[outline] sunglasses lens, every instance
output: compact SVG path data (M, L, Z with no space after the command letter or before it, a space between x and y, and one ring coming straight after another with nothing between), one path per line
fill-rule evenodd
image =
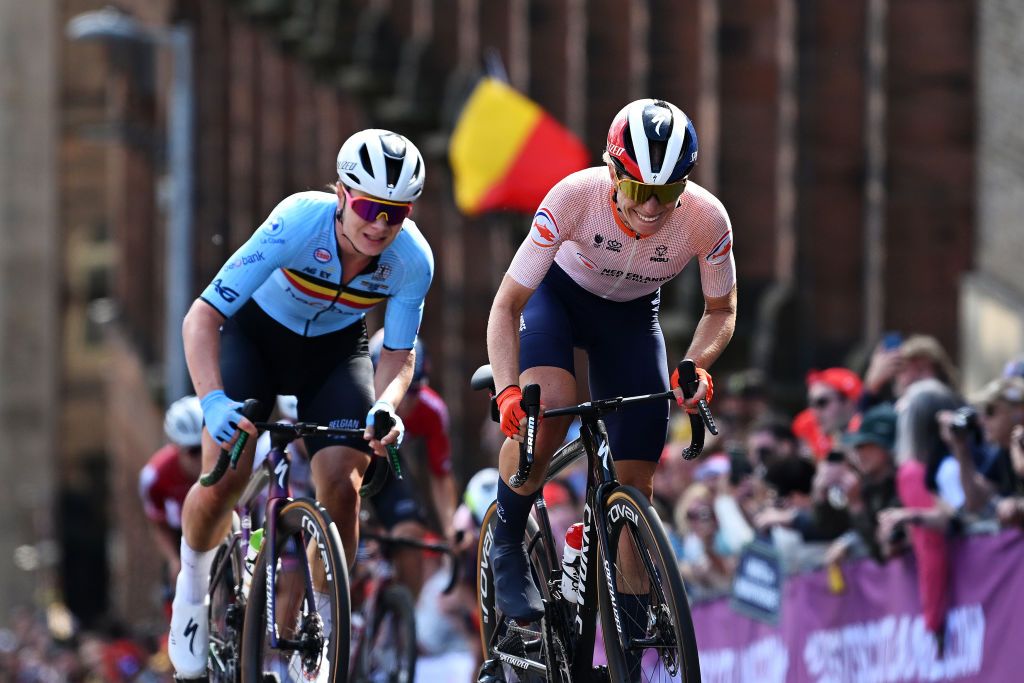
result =
M657 201L662 204L667 204L675 202L685 189L686 180L665 185L655 185L643 183L630 179L620 179L618 187L629 200L638 203L644 203L652 196L656 197Z
M362 197L352 198L352 207L356 214L366 221L373 222L382 217L388 224L393 226L401 223L410 215L412 207L408 204L387 204Z

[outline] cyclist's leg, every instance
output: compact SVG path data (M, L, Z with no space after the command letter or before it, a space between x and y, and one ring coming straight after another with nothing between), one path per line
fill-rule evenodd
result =
M195 678L206 671L207 629L204 601L209 587L210 570L218 545L230 529L231 511L249 476L255 445L254 438L246 446L235 470L229 469L218 483L210 487L194 484L185 499L182 512L181 569L176 580L175 599L173 603L168 651L173 664L180 675ZM234 319L228 319L222 328L220 364L225 393L234 399L258 398L264 413L254 419L265 420L272 407L273 393L266 375L264 359L257 346ZM204 429L202 456L202 469L207 472L214 467L221 448Z
M330 337L337 337L329 356L319 351L315 352L318 360L301 366L305 373L300 390L296 391L301 419L340 428L361 429L374 400L373 367L368 355L365 326L354 325ZM311 473L318 500L326 509L337 527L343 543L349 568L353 565L358 544L358 518L360 507L359 488L371 460L369 444L360 437L306 437L304 441L311 460ZM331 365L325 364L329 357Z
M657 297L644 301L631 302L619 308L615 328L619 334L599 338L589 347L591 392L595 397L640 395L668 390L666 351L657 316ZM620 483L635 486L649 498L653 495L654 474L666 439L670 405L666 404L649 403L626 407L606 417L605 421ZM628 637L640 637L646 624L649 602L645 569L633 547L632 537L628 535L620 542L615 563L621 579L620 586L628 586L630 590L619 590L617 600L624 617L623 622ZM625 657L632 677L639 672L640 652L628 652ZM616 362L623 348L630 349L631 364L628 372L623 372Z
M500 450L497 517L491 556L494 576L496 605L505 615L522 620L534 619L540 616L542 609L541 597L532 579L528 559L522 542L529 513L551 457L564 438L571 420L566 417L542 421L537 434L532 470L526 483L514 491L507 482L519 467L519 443L507 438ZM531 297L523 313L520 328L520 384L540 384L542 405L553 406L575 403L576 395L573 358L573 334L569 315L571 311L560 292L546 284L546 279Z
M390 476L382 489L372 499L373 507L382 525L395 537L422 540L426 534L425 513L413 494L408 477L400 480ZM410 590L414 598L418 598L424 580L423 571L422 552L416 549L395 547L391 555L395 570L396 579ZM373 466L385 466L384 461L379 461Z

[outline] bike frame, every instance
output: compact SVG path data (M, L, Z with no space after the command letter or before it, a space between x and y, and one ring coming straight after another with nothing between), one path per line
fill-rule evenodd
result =
M256 497L268 484L268 498L264 515L265 520L263 548L268 554L266 564L267 598L265 602L267 630L271 649L282 649L281 646L297 646L297 642L279 638L276 626L276 595L272 594L276 581L278 555L276 550L277 524L277 515L280 509L289 499L290 458L284 449L295 438L285 433L271 432L271 448L258 471L254 472L241 496L237 507L240 511L241 535L240 541L242 549L248 547L252 531L252 514ZM305 553L305 548L299 548L303 568L305 598L311 605L314 599L311 573Z
M572 675L575 680L586 680L593 668L593 657L596 638L596 619L599 607L598 563L609 585L614 586L614 566L608 558L609 541L605 525L593 523L605 517L605 500L610 491L619 485L605 426L598 416L598 408L592 407L593 414L581 416L580 442L584 451L564 460L556 470L553 466L548 472L551 477L585 453L588 461L588 496L584 506L580 572L582 588L579 601L574 607L567 604L568 613L563 609L552 610L560 613L558 630L565 635L572 634L575 643L565 643L572 651ZM538 496L534 506L550 567L557 568L553 575L561 577L561 560L555 548L547 509L542 496ZM615 622L618 630L620 621L612 592L612 603L616 612ZM552 459L553 465L558 458L557 453ZM570 443L563 451L572 448Z

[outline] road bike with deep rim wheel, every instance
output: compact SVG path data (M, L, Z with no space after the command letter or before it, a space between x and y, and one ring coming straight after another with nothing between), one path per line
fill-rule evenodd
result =
M347 561L338 530L325 509L313 498L288 498L290 462L286 447L294 438L313 436L362 438L363 429L340 429L302 422L297 423L254 423L257 429L271 432L271 449L263 463L253 471L233 513L231 530L218 548L211 571L209 594L209 623L210 641L208 669L210 680L234 683L265 683L269 681L311 681L339 683L349 680L350 609ZM262 544L251 568L245 567L245 554L253 530L252 513L262 491L267 490ZM201 485L212 486L238 461L247 435L243 431L232 451L222 451L214 469L200 477ZM384 474L371 480L360 492L365 497L381 489L390 467L378 467ZM382 411L375 415L375 433L379 439L391 429L390 416ZM247 401L242 411L249 419L255 411L255 401ZM397 452L389 448L391 469L397 465Z
M657 512L642 491L618 483L603 416L629 404L673 399L672 391L649 395L595 400L575 406L543 411L543 417L578 416L581 421L580 437L556 451L548 467L545 482L584 456L588 462L588 478L584 510L582 548L576 573L579 579L578 600L572 603L563 596L561 554L555 544L543 496L538 495L523 538L545 611L539 623L521 624L505 617L496 609L490 556L496 521L496 501L484 514L478 547L477 580L483 663L478 676L480 683L517 680L577 683L588 681L671 681L700 682L697 645L688 600L669 540ZM521 448L519 467L508 483L515 489L527 481L533 462L533 448L540 403L538 386L524 386L522 404L527 413L527 437ZM704 401L690 417L693 441L683 452L684 459L696 458L703 448L705 426L715 435L718 429ZM694 363L688 360L680 364L680 382L685 396L691 397L698 386ZM483 366L472 379L474 389L489 388L495 417L494 386L489 366ZM593 665L598 615L602 628L607 667Z

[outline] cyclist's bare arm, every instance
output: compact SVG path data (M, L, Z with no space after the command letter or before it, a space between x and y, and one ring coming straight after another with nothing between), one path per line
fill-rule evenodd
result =
M168 566L170 577L175 577L180 568L179 552L180 548L179 533L164 522L149 521L153 539L160 554Z
M406 393L413 377L415 362L415 351L411 349L392 350L384 347L381 352L374 378L374 389L378 400L386 401L392 406L397 407Z
M225 319L217 310L201 299L196 299L184 319L182 330L185 355L187 364L196 394L201 398L211 391L224 389L219 366L220 328ZM255 436L257 431L250 421L243 418L238 427Z
M450 543L453 539L454 531L453 522L455 514L456 489L454 479L449 473L441 476L432 475L429 477L430 481L431 496L440 522L442 526L441 530Z
M500 392L504 388L510 385L519 383L519 318L534 290L523 286L509 276L505 275L495 296L489 315L487 331L487 348L496 390Z
M684 357L693 359L698 367L707 368L721 355L734 333L737 309L737 290L735 285L727 295L720 297L705 296L705 310L697 326L691 343Z

